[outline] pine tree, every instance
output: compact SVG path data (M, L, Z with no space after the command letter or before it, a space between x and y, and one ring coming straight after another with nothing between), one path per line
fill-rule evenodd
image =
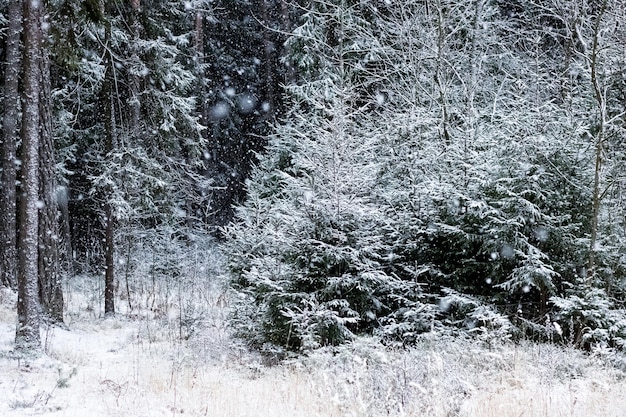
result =
M312 3L287 45L301 77L289 90L293 104L248 187L249 201L238 210L239 224L229 230L233 284L243 298L236 322L240 332L258 346L267 342L296 349L340 342L356 331L374 331L409 343L417 334L445 323L472 329L478 326L503 336L515 330L510 317L520 326L533 326L569 303L553 297L575 288L585 270L583 261L588 255L589 231L602 211L589 211L584 202L599 196L587 140L597 134L585 109L593 108L593 84L571 75L574 68L593 61L575 52L582 46L571 31L570 9L565 3L550 12L533 4L515 6L481 1L420 3L401 2L376 8L348 2ZM608 256L603 261L603 276L614 274L615 260Z
M201 221L203 214L195 212L207 205L201 193L207 188L207 181L202 174L204 140L192 88L196 83L189 47L194 33L184 3L154 2L133 2L122 7L111 7L103 11L97 20L89 18L86 11L68 3L62 10L69 21L77 21L69 33L58 33L59 38L74 39L75 49L67 51L59 47L57 55L69 80L58 87L56 94L61 120L74 120L73 125L61 124L56 126L62 148L62 156L69 169L67 179L70 191L69 212L75 216L73 245L80 254L94 254L92 264L85 267L105 269L105 313L114 313L115 247L121 238L134 232L149 231L163 225L188 227ZM76 104L76 95L81 96L80 106Z
M22 122L22 148L21 185L22 195L20 199L20 224L18 254L18 299L17 306L18 320L16 336L16 346L22 350L38 349L41 345L39 332L40 322L40 308L38 300L38 231L39 189L40 105L41 82L40 75L43 48L42 27L43 6L38 2L26 2L24 8L24 56L22 106L23 113Z
M39 102L40 125L39 174L39 198L40 206L38 232L38 267L39 299L43 312L47 318L56 323L62 323L64 306L59 251L59 223L57 197L57 187L56 156L52 123L52 110L49 48L47 42L42 49L40 66L41 82L41 88ZM49 23L44 20L42 30L43 39L47 39Z
M19 130L19 77L21 66L21 44L20 40L22 28L22 1L14 1L9 3L8 16L8 30L6 48L6 62L4 74L3 125L2 148L2 170L0 182L0 205L3 209L0 218L0 283L10 287L16 288L17 255L16 251L17 243L17 231L16 216L17 206L16 191L17 169L17 138Z
M582 208L588 214L583 241L587 246L585 253L586 261L579 266L579 273L551 301L558 309L566 337L579 346L587 348L600 344L623 347L626 328L622 314L624 289L620 278L622 267L620 258L623 248L621 235L623 228L623 206L622 193L624 156L619 144L624 133L623 118L624 111L623 90L623 52L620 46L625 31L617 22L623 20L625 4L621 1L606 1L582 5L565 1L559 2L553 13L563 22L570 42L569 47L573 56L569 65L570 75L566 90L570 108L582 122L579 133L587 150L586 161L588 191L582 203Z

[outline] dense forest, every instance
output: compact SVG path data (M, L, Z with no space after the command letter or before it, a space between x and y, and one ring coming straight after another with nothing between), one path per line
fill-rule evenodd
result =
M39 345L38 327L42 320L63 322L63 281L82 273L103 279L104 314L115 314L115 294L121 286L117 275L131 273L137 263L123 262L150 253L160 260L152 270L162 276L175 275L175 267L164 258L174 246L180 251L200 240L206 240L232 219L232 206L244 197L244 181L280 108L280 86L285 83L286 66L280 62L284 31L277 29L289 25L290 10L281 2L181 1L2 1L1 29L2 77L2 192L0 278L2 285L19 290L18 345Z
M359 334L371 334L390 345L411 345L422 332L469 333L485 340L519 338L567 342L585 349L598 345L622 348L626 340L625 152L626 124L626 2L622 0L291 0L98 0L1 1L2 106L0 283L18 291L17 347L38 347L40 321L63 322L63 282L80 273L102 281L103 315L115 315L118 292L133 293L128 278L142 258L151 257L151 275L177 280L178 262L199 243L219 242L205 247L224 252L230 277L234 332L254 348L276 355L342 343Z

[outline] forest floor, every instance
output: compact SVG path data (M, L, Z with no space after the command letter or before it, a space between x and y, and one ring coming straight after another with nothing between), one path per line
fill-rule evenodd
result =
M275 366L266 366L258 357L242 348L227 335L225 303L217 301L191 335L182 334L181 320L172 308L169 312L120 313L115 318L101 319L88 294L74 288L67 296L66 329L45 326L42 330L43 353L37 357L19 357L13 351L16 294L0 289L0 416L157 417L162 416L268 417L329 416L492 416L496 417L547 416L623 417L626 413L626 361L613 351L590 355L562 346L539 344L486 343L465 339L449 339L430 334L411 350L396 350L384 348L371 339L361 339L345 347L319 351L305 358L290 360Z

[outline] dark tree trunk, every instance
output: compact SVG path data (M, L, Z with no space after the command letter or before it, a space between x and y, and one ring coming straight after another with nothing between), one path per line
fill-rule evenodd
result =
M598 72L600 66L599 59L599 54L601 49L600 42L602 22L607 5L607 1L601 2L601 8L595 22L592 43L592 48L589 59L590 75L595 97L598 107L599 115L599 119L597 127L597 132L594 138L595 142L595 151L594 178L592 196L592 210L589 255L587 270L587 282L589 283L595 276L597 248L602 195L601 191L602 181L601 174L603 166L603 157L606 151L605 147L607 118L606 89L601 85L600 76Z
M115 223L114 212L112 202L112 195L113 191L109 185L105 191L105 244L104 248L105 254L105 288L104 292L105 310L105 316L111 316L115 314L114 291L115 282L114 277L114 247ZM108 159L115 149L116 137L115 96L114 74L115 68L112 54L107 53L106 58L106 71L103 92L104 112L106 133L105 144L105 152ZM108 45L111 38L111 23L109 19L106 24L105 33L105 40ZM110 4L108 4L106 9L110 9Z
M49 57L44 47L41 56L41 82L39 108L40 106L40 129L41 140L39 153L40 159L39 165L40 171L39 185L42 205L39 217L39 264L38 268L39 280L39 298L43 311L48 319L56 323L63 323L63 298L61 277L59 267L59 236L58 207L56 195L56 176L55 169L56 161L52 131Z
M296 69L293 63L289 57L292 56L292 51L288 50L287 44L283 41L282 43L283 47L281 51L281 58L284 59L284 84L288 85L292 85L296 83L297 77ZM282 30L286 33L291 33L293 24L291 13L292 8L289 2L282 0L280 1L281 7L281 18Z
M38 244L39 166L40 126L39 101L41 89L40 80L40 73L42 42L41 23L42 7L40 2L25 1L24 6L24 55L22 105L22 159L21 180L22 194L20 200L20 225L18 247L18 300L17 305L18 321L16 335L16 349L25 350L36 349L41 347L39 330L40 324L40 308L38 300Z
M271 27L271 15L269 9L268 0L261 0L260 2L261 16L263 20L263 30L264 64L263 69L264 75L266 100L269 105L270 110L269 115L271 119L275 114L276 97L274 76L277 74L277 68L278 60L276 54L276 46L273 35L269 28Z
M204 35L205 35L204 14L204 10L196 10L194 26L194 38L195 60L195 71L198 81L198 85L200 121L203 126L209 126L209 112L207 88L205 69L205 58ZM208 133L208 129L202 134L207 135Z
M139 133L141 113L140 90L140 78L133 72L129 77L130 98L129 100L131 117L129 123L131 137L136 138ZM141 21L140 23L141 4L140 0L133 0L131 3L132 7L130 19L130 29L131 27L134 42L132 47L131 62L139 64L140 59L137 51L141 32Z
M106 221L105 238L105 292L104 296L105 300L105 316L113 316L115 313L115 306L114 297L115 293L114 268L114 238L115 226L112 206L108 201L105 210Z
M56 193L58 209L59 209L59 226L60 232L58 245L59 249L59 267L63 274L69 277L74 276L75 272L73 254L71 233L69 207L69 202L68 187L62 186L57 188Z
M6 51L4 112L2 121L3 127L1 160L2 172L0 180L0 238L0 283L13 288L16 288L17 255L16 251L17 237L16 214L16 181L17 177L16 158L16 138L18 134L19 122L19 75L21 68L21 53L20 40L22 28L22 1L13 1L9 3L8 15L9 23L7 36Z

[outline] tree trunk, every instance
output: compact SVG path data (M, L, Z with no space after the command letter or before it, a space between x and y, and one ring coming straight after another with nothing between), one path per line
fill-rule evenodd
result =
M9 3L8 16L9 22L6 45L5 88L3 125L2 158L1 164L2 170L0 181L0 229L0 283L12 288L16 288L17 255L16 250L17 239L16 216L16 181L17 177L16 158L16 138L18 134L19 116L19 74L21 67L20 42L22 27L22 1L13 1Z
M284 85L292 85L296 83L297 77L296 68L290 57L292 56L292 51L287 47L287 43L283 40L282 44L283 46L281 52L281 57L284 61ZM289 2L285 1L280 1L280 14L283 33L291 33L293 24L291 16L291 7Z
M595 137L595 145L594 180L593 185L592 210L589 255L587 270L587 283L594 279L597 262L596 257L598 239L599 225L601 202L601 172L603 164L604 145L607 120L606 90L601 86L598 71L600 65L599 62L601 26L607 4L606 0L602 4L594 26L591 55L589 60L591 81L599 113L599 120Z
M114 291L114 246L115 224L114 212L112 202L112 195L113 191L109 185L105 191L105 245L104 249L105 253L105 288L104 292L105 310L105 316L111 316L115 314ZM115 148L116 134L115 101L114 72L115 70L112 53L107 53L106 58L106 71L103 89L104 112L106 133L105 144L105 151L107 158L110 157ZM106 24L105 33L105 40L108 46L111 39L111 23L109 19ZM106 9L110 9L110 4L108 4Z
M38 301L38 235L39 150L40 120L39 109L40 87L40 70L42 45L41 20L41 2L25 1L24 6L24 55L22 105L22 167L21 182L23 194L20 199L20 224L18 250L18 300L17 304L18 320L16 335L16 349L25 350L36 349L41 347L39 330L40 324L40 307Z
M59 249L59 268L67 277L71 277L75 275L70 222L68 186L61 186L56 188L56 196L59 213L59 228L60 232L58 245Z
M105 300L105 316L113 316L115 312L114 293L115 295L114 272L114 237L115 225L113 215L113 211L111 203L107 201L105 211L106 221L105 238L105 292L104 296Z
M39 153L40 160L39 164L40 172L39 184L41 201L42 205L39 217L39 300L46 318L56 323L63 323L63 298L61 278L59 267L59 236L58 207L56 195L56 176L55 169L56 161L52 131L50 81L50 65L48 53L44 48L41 55L41 91L39 104L40 110L41 141ZM43 31L44 39L47 31Z
M263 31L262 33L264 49L264 58L263 75L265 85L266 101L269 105L270 110L268 115L271 120L276 113L276 99L274 75L277 73L278 60L276 56L276 46L273 40L271 32L268 28L272 26L270 19L269 5L267 3L268 0L260 0L261 17L263 21Z
M140 79L136 74L132 73L129 77L130 98L129 100L131 117L129 122L130 126L129 127L131 138L135 138L140 134L139 130L141 114L140 87ZM138 52L141 28L140 14L141 12L141 4L140 0L133 0L130 22L130 27L132 31L133 39L131 62L139 64L140 60Z
M195 74L198 80L198 88L200 112L201 117L200 122L203 126L209 127L209 110L205 75L205 59L204 36L204 11L199 9L196 12L194 26L194 41L195 63ZM202 135L207 135L208 129Z

